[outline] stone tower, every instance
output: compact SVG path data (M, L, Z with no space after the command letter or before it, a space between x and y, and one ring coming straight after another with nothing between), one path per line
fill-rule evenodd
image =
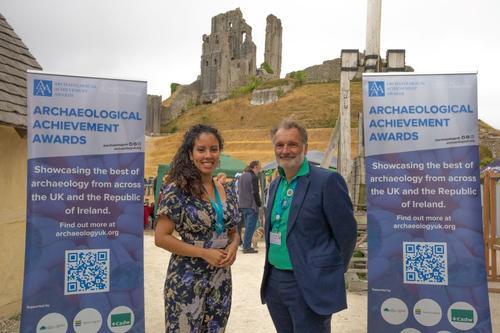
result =
M239 8L219 15L212 18L211 35L203 35L203 41L201 61L201 102L204 103L216 102L226 97L235 88L247 84L249 78L255 75L256 71L256 47L252 40L252 28L245 21Z
M266 29L264 61L270 66L273 72L272 77L275 78L280 78L282 55L282 29L281 20L271 14L267 18Z

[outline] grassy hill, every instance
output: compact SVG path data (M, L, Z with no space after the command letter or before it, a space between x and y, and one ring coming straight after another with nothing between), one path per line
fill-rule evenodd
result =
M339 102L339 83L329 83L327 84L310 84L301 86L293 90L274 103L257 106L250 105L251 94L245 95L217 103L194 106L163 128L163 132L169 133L178 131L182 132L193 124L200 123L212 124L222 130L229 129L246 129L269 128L285 117L290 117L301 122L308 128L322 128L333 127L338 116ZM357 127L357 116L362 109L361 98L361 82L353 82L351 86L351 111L353 119L353 127Z
M309 149L323 151L326 147L333 127L338 116L339 104L339 83L327 83L323 84L307 84L294 89L274 103L257 106L250 105L250 93L214 104L210 104L194 106L162 128L162 132L170 134L159 137L146 137L146 177L155 176L158 164L170 162L182 139L183 134L187 128L198 123L204 123L212 125L221 130L225 143L224 153L247 162L257 159L264 163L274 159L273 149L269 137L270 128L284 118L288 117L301 122L307 127L310 135L309 142ZM362 101L361 82L355 80L351 85L351 111L352 157L357 156L358 134L358 116L362 109ZM491 156L491 151L500 137L500 131L495 129L480 121L479 126L481 141L485 145L481 147L481 156Z
M301 86L293 90L274 103L257 106L250 105L250 94L245 95L223 101L219 103L194 106L163 128L162 131L170 134L160 137L148 137L146 141L146 176L155 176L157 164L170 162L182 139L183 134L187 128L198 123L204 123L212 125L221 130L225 143L224 153L247 162L256 159L265 163L274 159L273 149L269 137L269 131L272 126L280 122L283 118L288 117L301 122L308 128L309 136L309 150L322 150L326 148L332 129L338 116L339 104L339 83L329 83L327 84L310 84ZM361 82L353 82L351 86L351 107L353 150L353 156L357 156L357 132L358 114L362 111L361 96Z

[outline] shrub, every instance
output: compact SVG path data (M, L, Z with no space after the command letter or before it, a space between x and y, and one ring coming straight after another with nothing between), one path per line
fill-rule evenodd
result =
M300 71L295 72L295 78L297 81L298 85L302 85L305 81L306 75L304 71L302 70Z
M178 83L171 83L170 87L171 91L171 95L172 94L177 90L178 86L180 86L180 84Z
M284 95L284 91L282 87L279 87L277 91L277 95L279 99L280 98Z
M493 155L493 154L489 148L487 146L483 145L479 145L479 153L480 163L480 167L483 167L490 163L494 160Z
M252 77L247 85L233 89L228 97L233 98L240 96L253 92L254 89L261 84L261 80L260 79L256 77Z
M298 86L302 85L305 81L306 76L305 71L301 70L299 71L294 71L289 74L289 77L292 79L296 80L296 86Z
M267 62L263 62L260 67L260 68L264 70L269 74L274 74L274 72L271 67Z

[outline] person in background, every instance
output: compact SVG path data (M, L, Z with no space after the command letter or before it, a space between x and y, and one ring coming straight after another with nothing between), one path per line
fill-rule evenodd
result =
M260 162L255 160L250 163L241 176L239 180L238 187L239 206L242 212L244 219L245 230L243 240L243 253L257 253L258 251L251 247L252 238L258 221L258 210L261 204L258 179L257 175L260 171Z
M150 218L151 210L148 199L146 199L144 203L144 216L143 218L144 230L148 229Z
M154 229L155 227L155 206L154 201L150 203L150 219L151 223L150 225L151 229Z
M227 323L231 307L232 284L230 267L235 261L239 241L239 237L235 227L241 218L238 208L236 194L227 187L213 180L212 175L218 164L223 145L223 140L218 130L208 125L195 125L185 133L183 141L174 158L164 186L162 187L157 211L158 220L155 233L155 244L172 253L167 273L164 292L165 298L165 320L166 332L223 332ZM174 230L180 235L180 240L173 235Z
M277 332L304 332L327 333L331 331L331 314L347 308L344 275L356 244L357 228L352 205L344 179L338 173L310 165L306 158L308 137L306 129L294 121L284 120L280 125L271 130L271 137L278 165L279 175L270 185L265 231L267 252L261 288L261 299L267 306Z
M227 183L227 175L223 172L221 172L217 174L216 179L218 183L219 181L219 184L224 185Z

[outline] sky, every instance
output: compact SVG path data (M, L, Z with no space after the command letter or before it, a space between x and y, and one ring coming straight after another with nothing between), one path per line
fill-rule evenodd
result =
M310 0L306 1L284 0L212 0L183 0L179 1L157 0L0 0L0 11L28 47L46 72L144 80L148 81L148 94L162 95L165 100L170 94L170 84L174 82L185 84L193 82L200 73L200 60L203 34L210 34L211 17L239 7L245 20L252 28L252 36L257 48L257 67L263 62L266 18L271 13L281 19L283 28L282 75L339 57L342 49L365 49L366 15L367 0ZM381 54L384 58L387 49L406 49L406 64L412 66L416 71L425 73L478 72L479 118L500 130L500 89L497 83L500 76L500 67L497 60L500 54L500 0L382 0Z

